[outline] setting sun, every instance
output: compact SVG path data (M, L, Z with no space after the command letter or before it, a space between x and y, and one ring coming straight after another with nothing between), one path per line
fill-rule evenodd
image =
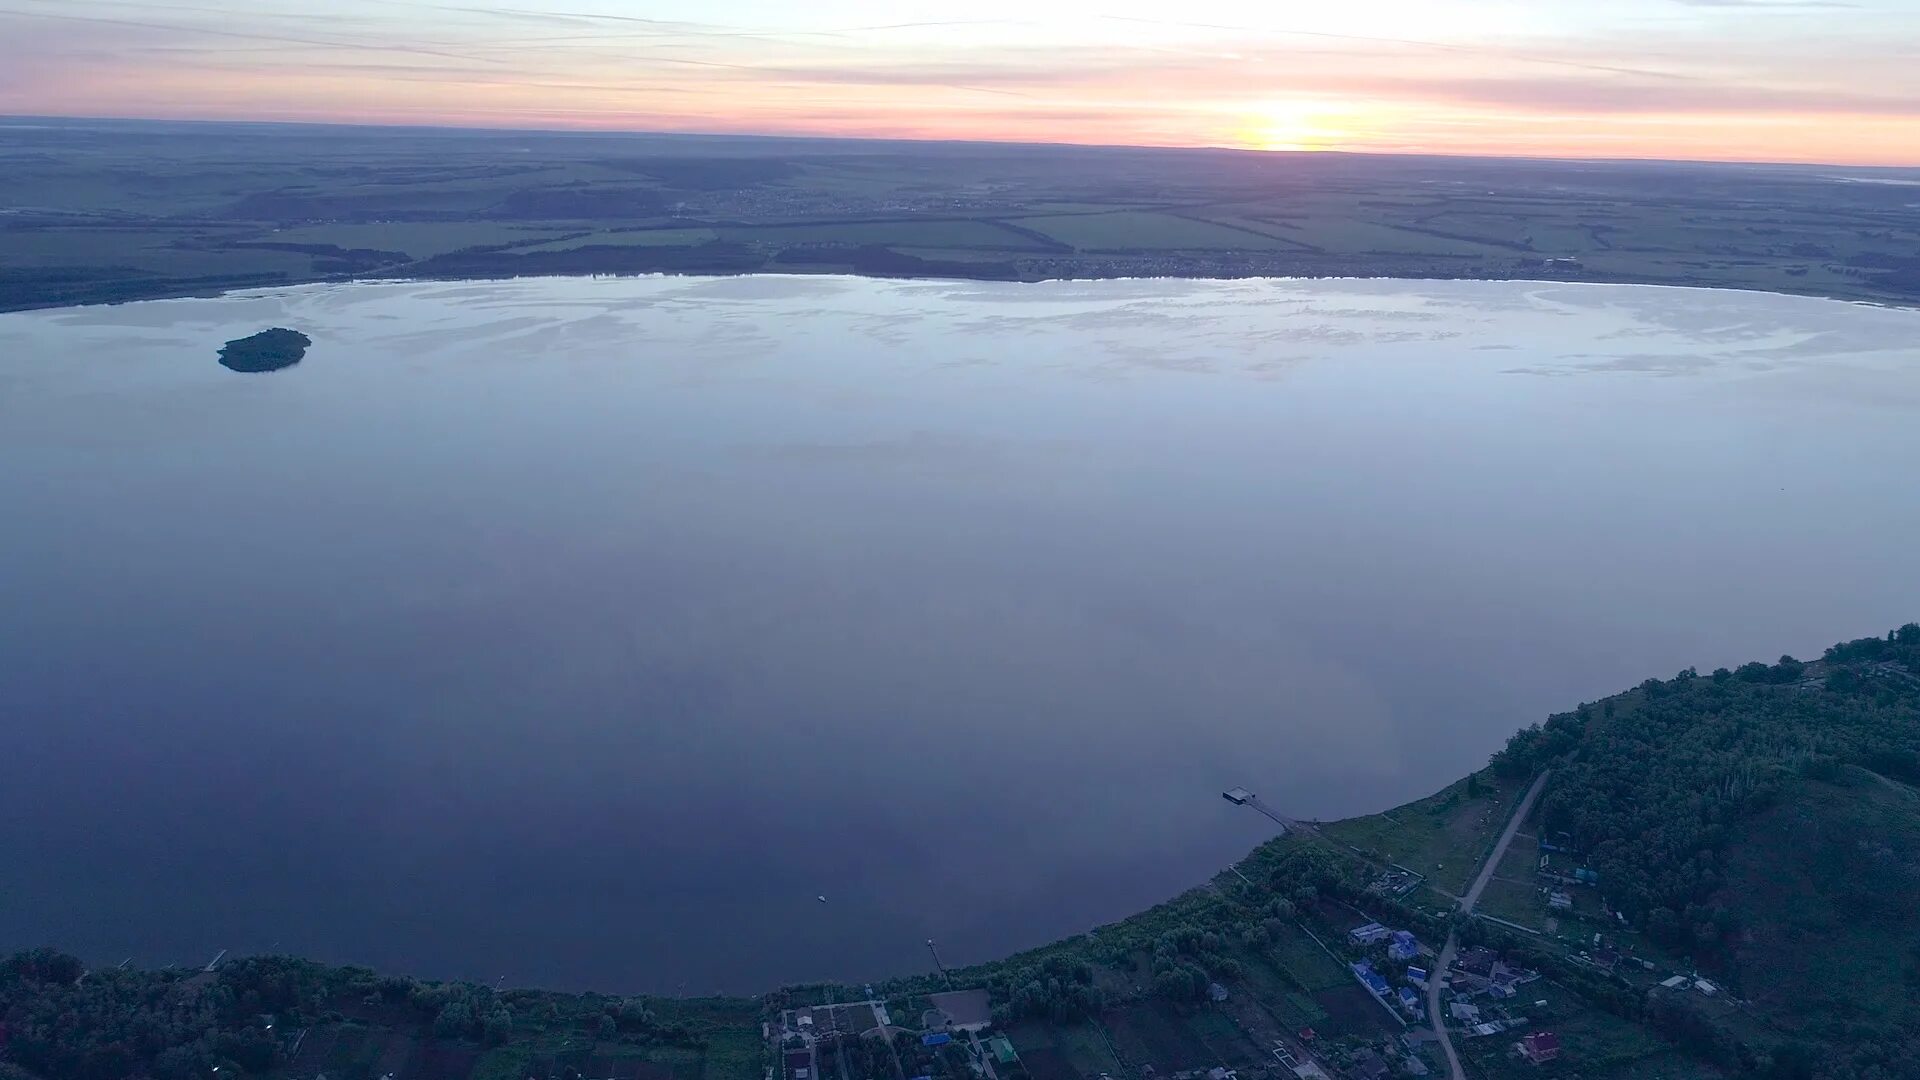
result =
M1341 150L1356 132L1352 109L1333 103L1310 100L1284 100L1263 103L1236 138L1236 142L1248 148L1273 151Z

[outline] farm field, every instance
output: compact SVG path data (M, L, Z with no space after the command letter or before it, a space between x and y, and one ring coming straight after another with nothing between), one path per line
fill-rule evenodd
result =
M1214 221L1162 212L1117 211L1105 213L1010 218L1013 223L1042 233L1079 250L1118 250L1137 248L1176 250L1216 249L1225 250L1298 249L1299 245Z
M1322 276L1543 278L1760 289L1896 303L1920 303L1920 211L1899 185L1841 183L1813 169L1631 163L1561 163L1407 157L594 134L497 133L73 120L0 132L0 309L203 293L226 288L367 277L785 270L995 278Z
M397 251L416 259L482 246L520 245L538 242L567 234L563 228L531 228L491 222L380 222L376 223L339 223L278 229L252 239L264 242L333 246L345 249L368 249Z
M934 249L969 248L1000 250L1037 248L1041 246L1032 239L990 222L963 220L928 220L922 221L853 222L812 225L780 225L722 228L719 234L726 239L773 247L812 244L882 244Z
M592 246L625 246L646 247L669 246L692 246L708 243L718 238L719 233L709 228L661 228L657 229L628 229L577 234L541 243L530 244L513 248L514 252L557 252Z

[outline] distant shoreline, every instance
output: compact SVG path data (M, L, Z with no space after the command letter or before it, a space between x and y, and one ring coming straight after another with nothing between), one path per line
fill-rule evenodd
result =
M0 293L0 315L55 310L102 307L167 300L216 299L243 293L326 285L485 282L552 279L625 278L839 277L872 280L1025 284L1110 281L1299 281L1504 282L1547 285L1630 286L1795 297L1898 310L1920 310L1920 298L1901 300L1851 295L1816 289L1797 291L1663 280L1617 275L1570 274L1558 277L1516 273L1509 275L1479 274L1440 275L1432 273L1326 274L1248 273L1224 274L1103 274L1017 277L983 274L883 274L828 267L814 268L760 268L748 270L657 270L434 275L319 277L285 281L236 281L198 286L181 282L156 283L153 288L111 298L13 302Z

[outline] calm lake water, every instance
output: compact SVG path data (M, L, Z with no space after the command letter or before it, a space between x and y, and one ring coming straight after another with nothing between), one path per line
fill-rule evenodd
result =
M217 949L286 951L437 976L620 990L756 992L786 979L872 977L925 966L929 936L951 963L985 959L1122 916L1197 883L1270 833L1268 822L1218 795L1240 784L1300 817L1350 816L1425 794L1478 765L1517 727L1651 676L1819 649L1920 616L1920 313L1766 295L1577 285L1288 281L975 284L754 277L345 285L0 316L0 723L7 773L0 790L0 942L59 944L98 961L205 962ZM220 344L274 325L303 330L314 344L295 368L249 376L219 366Z

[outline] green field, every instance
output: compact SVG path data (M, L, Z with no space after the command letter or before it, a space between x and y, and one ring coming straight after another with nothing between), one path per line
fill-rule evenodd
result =
M1271 959L1282 972L1309 992L1345 987L1352 984L1354 978L1342 962L1331 956L1297 924L1275 939L1271 947ZM1327 934L1321 933L1322 942L1326 941Z
M397 251L418 259L474 247L529 244L563 235L563 230L552 228L533 228L490 222L388 222L384 223L342 223L277 229L256 238L264 241Z
M1344 820L1325 826L1322 831L1331 838L1359 848L1380 861L1396 863L1427 876L1430 887L1457 895L1464 891L1507 820L1507 816L1519 794L1518 785L1502 783L1487 773L1475 781L1480 794L1470 796L1466 781L1456 783L1431 796L1384 813Z
M1896 303L1920 303L1920 207L1872 184L1839 184L1807 171L1662 165L1335 158L1284 154L870 143L856 145L624 135L439 132L430 140L276 127L131 123L107 132L76 121L0 131L0 310L199 293L234 286L372 277L664 272L841 272L995 279L1282 276L1551 278L1760 289Z
M1298 244L1217 223L1159 212L1121 211L1104 213L1010 218L1012 223L1044 233L1062 243L1081 250L1111 250L1134 249L1159 250L1255 250L1298 249Z
M850 222L814 225L775 225L744 228L723 228L718 231L723 238L771 246L822 244L866 245L875 244L934 249L950 248L1004 250L1032 249L1039 246L1034 240L986 221L950 220L887 222Z
M1093 1077L1104 1074L1118 1076L1126 1074L1125 1068L1112 1053L1106 1040L1092 1024L1063 1025L1024 1023L1007 1028L1006 1034L1024 1060L1031 1063L1045 1060L1047 1055L1057 1055L1061 1063L1082 1077ZM1036 1080L1064 1080L1064 1078L1044 1077L1036 1070Z
M80 229L25 229L0 232L0 269L45 269L78 265L124 267L144 273L184 277L226 273L282 273L298 275L311 272L312 257L301 253L217 246L247 238L246 234L231 231L145 230L105 228Z
M1473 241L1436 237L1377 221L1341 216L1300 218L1274 218L1266 225L1278 234L1330 253L1359 254L1382 253L1482 257L1509 254L1492 245Z
M602 231L513 248L514 252L536 252L565 251L590 246L628 246L645 247L668 246L689 246L707 243L719 238L717 231L706 228L664 228L657 229Z

